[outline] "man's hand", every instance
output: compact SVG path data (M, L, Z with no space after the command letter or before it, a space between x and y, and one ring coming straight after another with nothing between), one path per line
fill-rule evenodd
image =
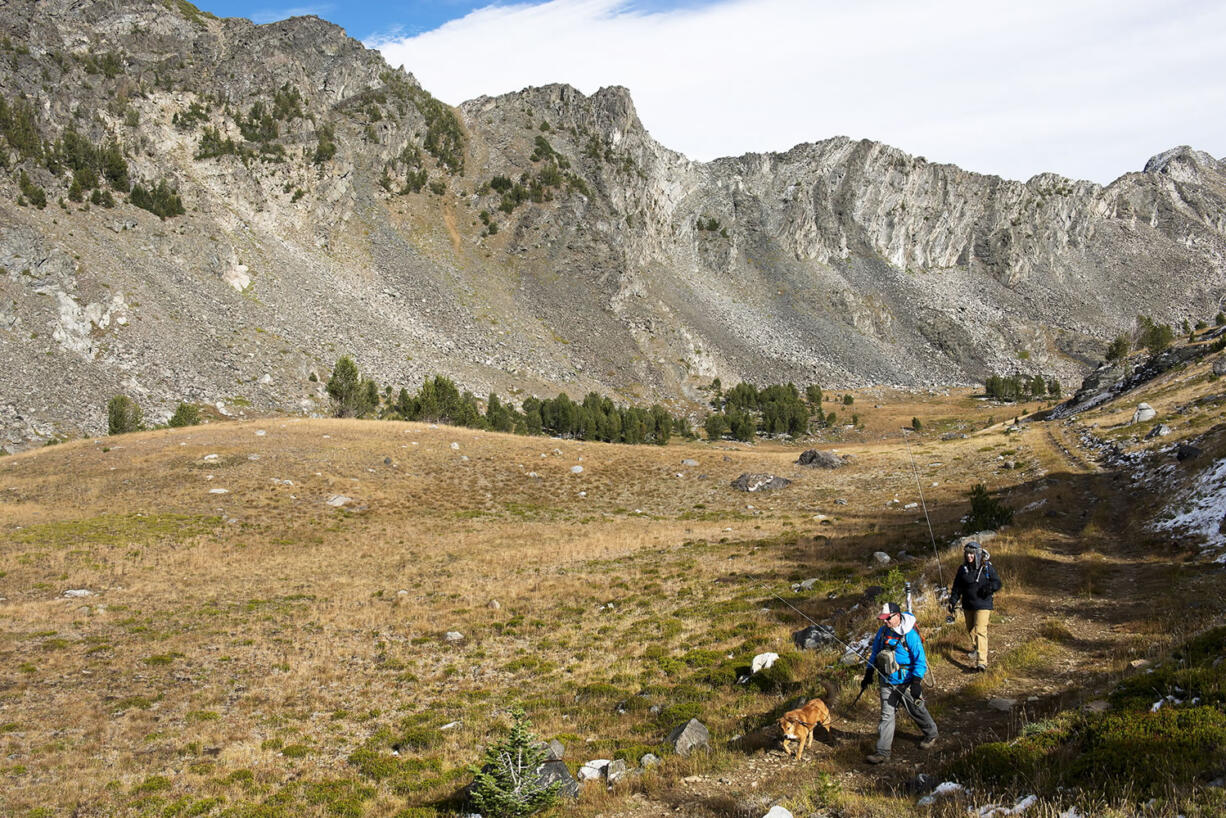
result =
M867 689L871 684L874 668L872 665L868 665L860 687L861 692Z
M910 691L911 697L915 700L921 699L923 695L921 679L919 678L913 678L910 683Z

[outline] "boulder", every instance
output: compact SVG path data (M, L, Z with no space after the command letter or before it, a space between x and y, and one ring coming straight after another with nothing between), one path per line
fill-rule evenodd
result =
M1212 374L1219 376L1226 375L1226 354L1218 357L1213 361L1212 368Z
M731 483L733 488L746 492L753 492L780 489L790 485L791 481L768 473L744 473Z
M577 776L578 781L596 780L604 777L605 771L611 762L607 759L595 759L589 761L582 765L578 771Z
M538 783L542 786L548 786L556 782L561 784L557 794L569 798L577 798L579 793L579 782L570 772L565 763L558 759L546 760L538 770Z
M774 805L764 814L763 818L793 818L793 813L792 813L781 805Z
M1203 450L1196 446L1185 443L1180 443L1175 449L1174 453L1177 460L1181 462L1194 459L1203 454Z
M891 557L886 552L878 551L872 554L871 560L875 563L882 566L889 564L891 561Z
M673 746L676 753L683 757L687 757L692 753L698 751L706 752L710 750L710 735L708 730L698 719L694 718L683 725L677 727L669 734L667 741Z
M838 644L832 627L825 625L812 625L792 633L792 640L800 650L818 650Z
M803 452L799 457L796 463L800 465L818 468L837 469L843 465L843 460L836 454L826 451L822 451L810 449Z
M565 755L565 746L556 738L550 740L545 746L548 761L559 761L563 759Z
M648 769L657 766L661 763L661 759L653 753L644 753L639 760L639 765L644 769Z
M623 778L627 775L628 771L627 762L623 759L614 759L605 767L605 776L608 783L612 784Z
M1138 405L1131 421L1134 424L1146 422L1153 419L1157 416L1157 412L1148 404L1143 402Z
M1158 424L1149 431L1145 436L1146 440L1169 435L1172 430L1166 424Z

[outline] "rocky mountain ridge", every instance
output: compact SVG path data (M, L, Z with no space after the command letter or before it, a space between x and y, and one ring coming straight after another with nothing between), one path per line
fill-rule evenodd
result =
M874 142L838 137L780 152L696 163L656 143L640 124L628 90L609 87L589 96L561 84L474 100L452 110L332 24L306 17L266 25L209 16L181 0L21 1L0 5L0 92L4 96L0 219L0 422L10 447L58 435L101 431L105 401L121 390L140 401L152 419L165 418L179 400L222 405L222 411L326 411L320 379L343 353L383 384L412 386L440 371L474 392L508 395L604 392L624 401L665 400L684 408L712 378L835 385L968 383L992 372L1040 372L1075 381L1139 312L1172 323L1213 316L1226 294L1226 163L1189 148L1174 148L1105 187L1043 173L1023 183L961 171ZM107 151L124 159L128 185L176 192L185 213L160 217L133 204L122 180L80 168Z

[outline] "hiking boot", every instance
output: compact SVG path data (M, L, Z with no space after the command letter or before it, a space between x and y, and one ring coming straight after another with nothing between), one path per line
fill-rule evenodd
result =
M979 673L986 672L988 667L984 664L978 664L975 670Z
M865 757L865 761L870 764L876 765L888 761L889 756L878 753L874 753Z
M922 750L927 750L933 747L936 744L938 737L934 735L933 737L925 738L918 743L918 747Z

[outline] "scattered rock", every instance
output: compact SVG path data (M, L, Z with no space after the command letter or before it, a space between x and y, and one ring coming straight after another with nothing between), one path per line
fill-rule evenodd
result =
M884 566L891 562L891 557L886 552L878 551L873 553L871 558L876 564Z
M968 542L977 542L982 545L993 540L997 536L997 532L993 530L984 530L960 537L955 542L956 548L963 549Z
M444 637L445 641L453 643L462 641L464 637L462 633L457 631L447 631Z
M1185 443L1181 443L1176 447L1174 452L1176 459L1180 462L1196 459L1203 454L1203 449L1193 445Z
M228 489L219 488L213 488L215 489L210 489L209 493L215 495L222 495L230 493Z
M818 650L839 644L832 627L825 625L811 625L793 633L791 638L799 650Z
M1149 433L1146 434L1145 438L1146 440L1169 435L1172 431L1168 425L1160 424L1151 429Z
M92 596L94 592L86 589L71 589L64 591L63 596L67 598L80 598Z
M780 489L790 485L791 481L768 473L744 473L731 483L732 487L743 492L753 492Z
M847 499L839 498L834 501L836 505L845 506L847 505Z
M1212 374L1220 376L1226 375L1226 355L1222 355L1214 360L1212 366Z
M1131 422L1134 424L1146 422L1156 417L1157 413L1149 404L1142 402L1137 407Z
M689 467L695 467L699 465L698 461L688 458L681 461L681 465Z
M683 757L687 757L692 753L698 751L708 752L710 748L710 735L708 730L697 718L692 718L689 722L674 729L669 735L667 740L674 748L676 753Z
M587 762L581 766L577 773L577 778L579 782L603 778L605 770L611 762L607 759L594 759Z
M1010 712L1017 704L1017 700L1009 698L993 698L988 701L987 706L991 709L1001 712Z
M653 753L646 753L639 758L639 766L645 769L649 769L658 765L661 763L661 759Z
M329 497L326 501L327 505L338 508L343 507L352 502L352 498L342 495L337 494Z
M810 591L821 579L815 577L806 579L792 586L794 591Z
M781 805L774 805L764 814L763 818L793 818L793 814Z
M835 469L840 468L843 464L842 458L832 452L811 449L803 451L796 462L800 465L818 468Z
M491 599L487 604L487 608L494 610L500 610L501 606L497 599Z
M547 786L555 782L562 783L557 793L564 797L573 799L578 797L579 791L579 781L572 775L564 762L560 760L547 760L538 768L539 784Z
M460 446L458 442L451 442L449 447L453 450L457 450L461 447Z
M580 465L575 465L570 468L571 474L579 474L584 471L584 467Z
M605 768L605 777L609 784L615 783L619 780L627 775L628 770L627 765L624 759L613 759Z

